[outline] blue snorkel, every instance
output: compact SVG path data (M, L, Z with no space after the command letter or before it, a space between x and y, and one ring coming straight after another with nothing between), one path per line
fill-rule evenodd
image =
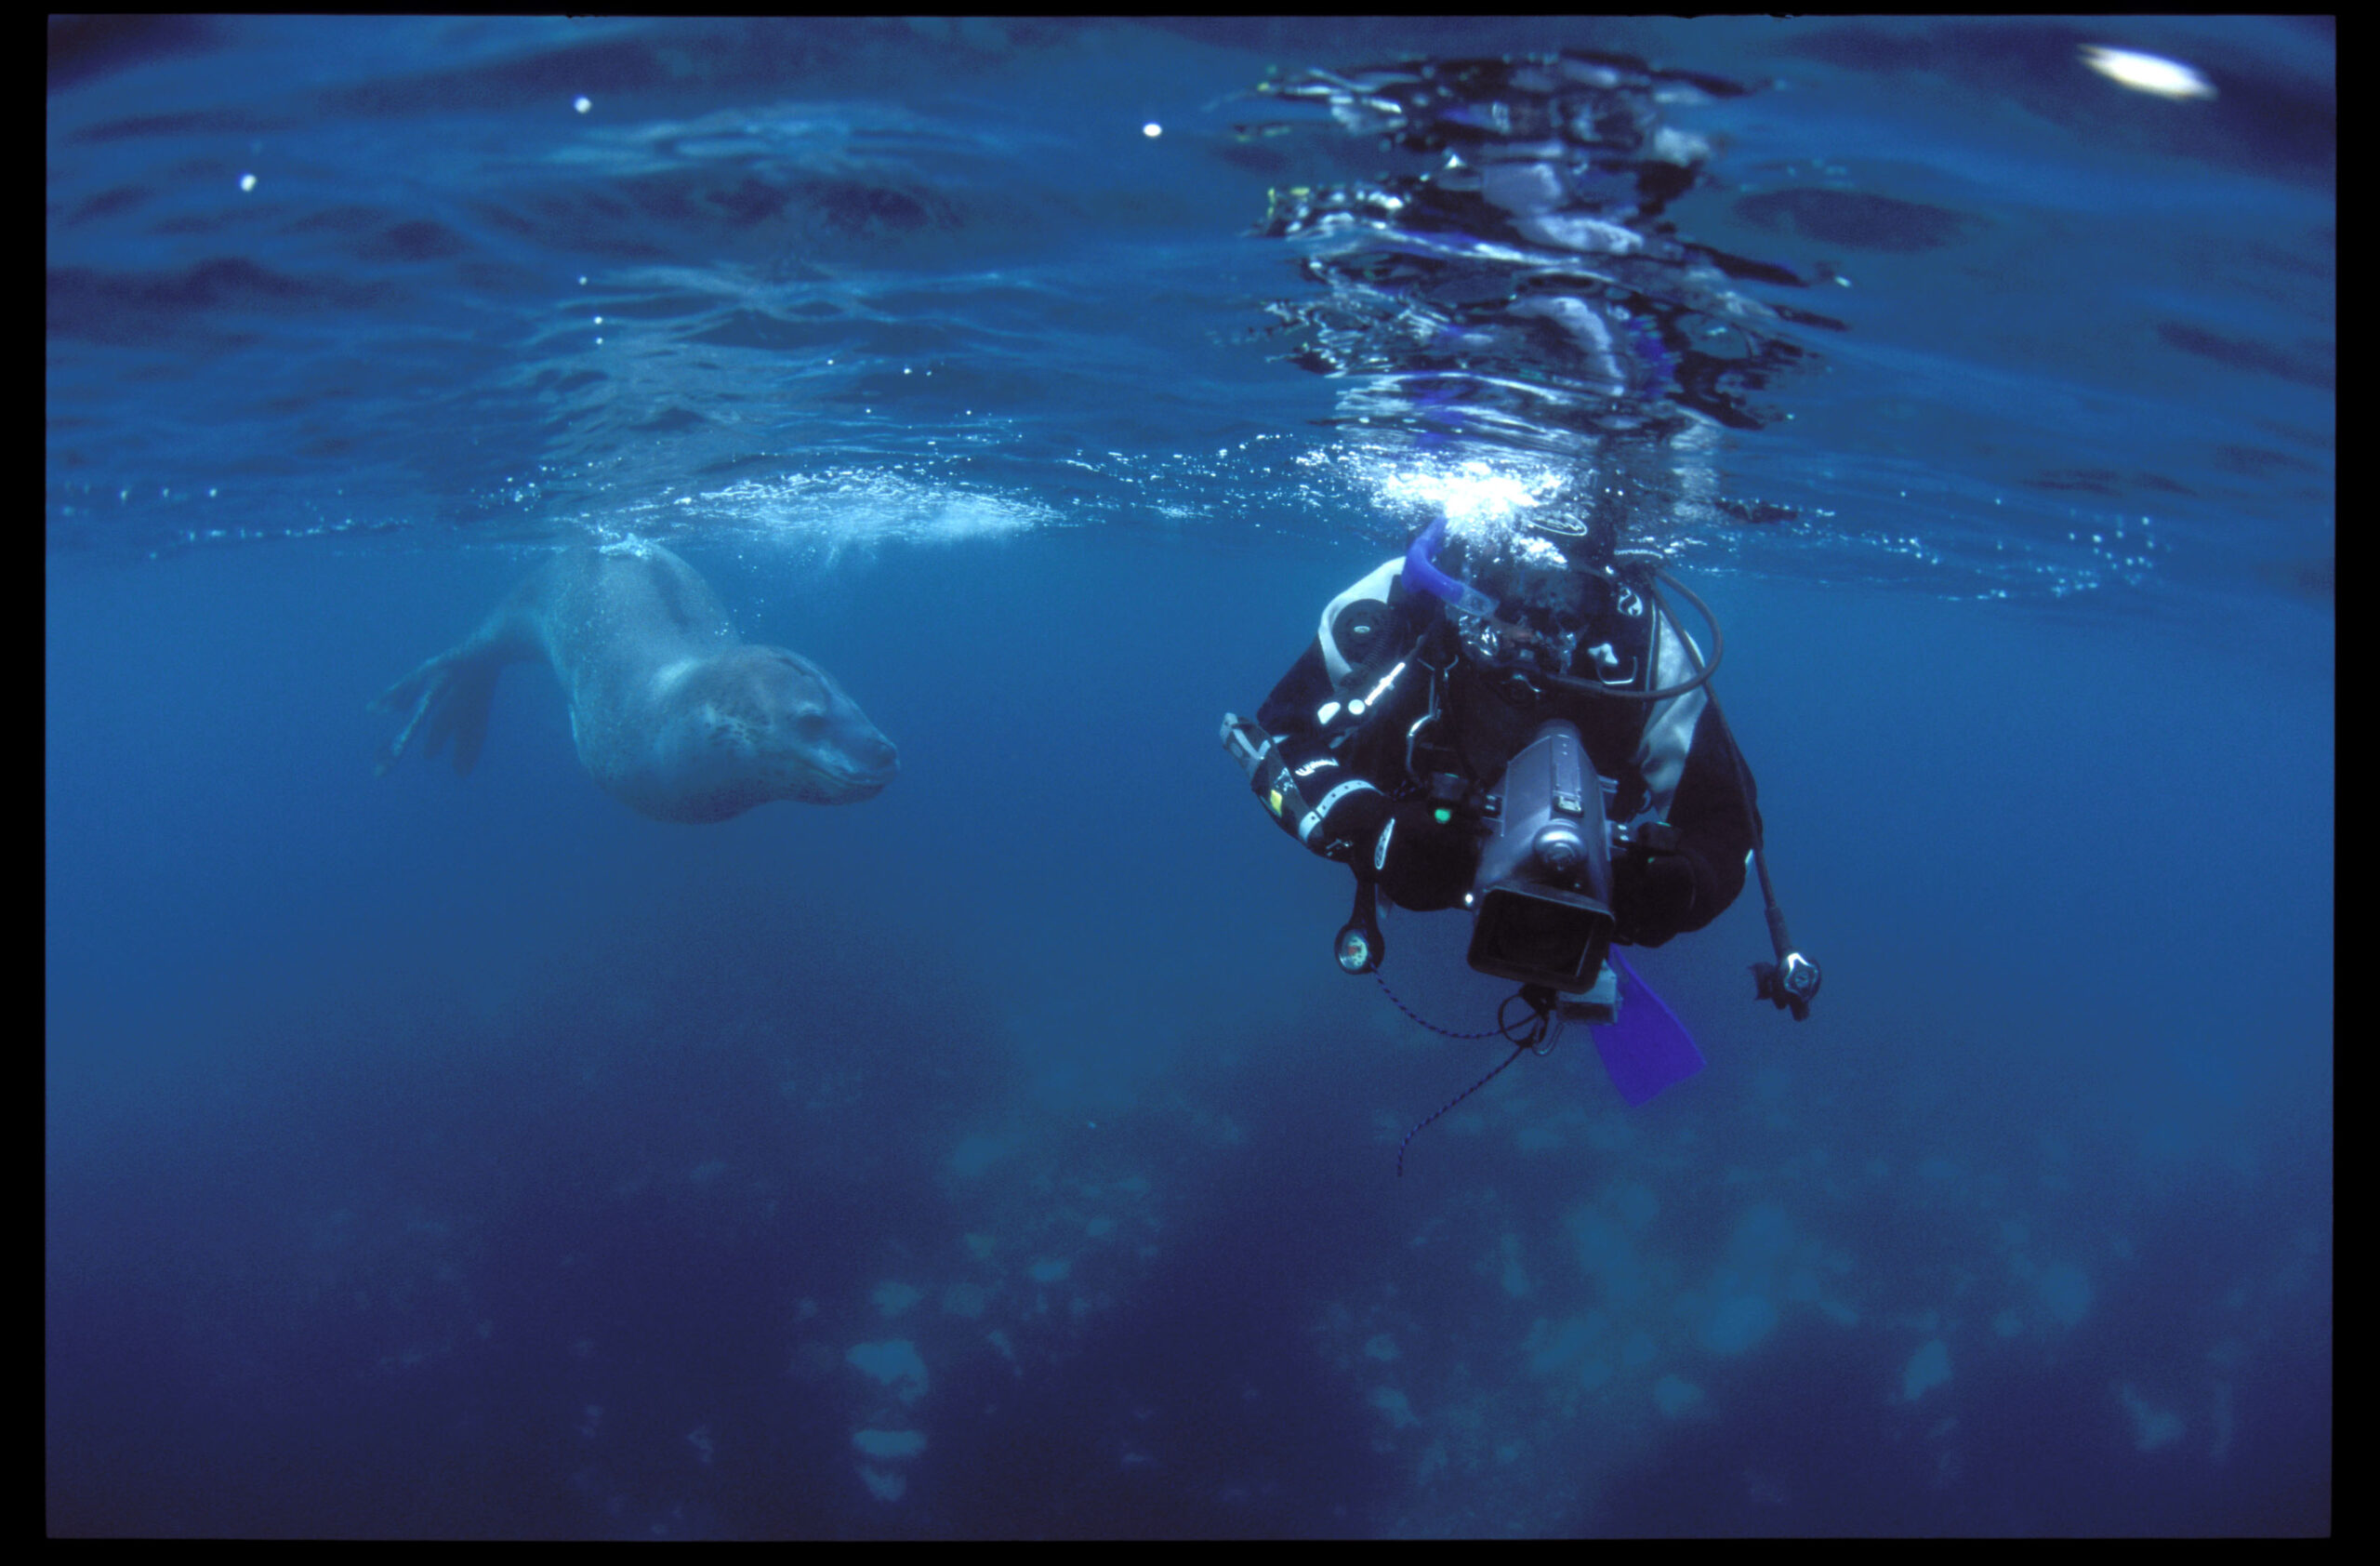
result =
M1405 560L1402 577L1407 583L1435 597L1461 613L1486 617L1495 617L1500 607L1500 601L1447 574L1435 564L1435 555L1443 541L1448 523L1443 511L1410 543Z

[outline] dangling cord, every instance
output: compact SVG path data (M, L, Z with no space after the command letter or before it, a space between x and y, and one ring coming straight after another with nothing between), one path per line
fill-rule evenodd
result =
M1538 1048L1544 1041L1553 1013L1550 1007L1540 1007L1534 1000L1530 1001L1533 1017L1516 1036L1503 1021L1503 1012L1513 1000L1527 999L1527 992L1508 998L1499 1008L1500 1028L1495 1032L1515 1043L1514 1053L1487 1074L1414 1126L1401 1141L1396 1161L1396 1175L1401 1179L1406 1152L1410 1143L1420 1132L1487 1085L1527 1053ZM1448 1033L1448 1038L1482 1038L1489 1034L1465 1035ZM1442 1033L1448 1031L1421 1022L1422 1026Z
M1386 997L1410 1020L1428 1030L1451 1039L1469 1041L1502 1036L1508 1037L1501 1024L1498 1029L1467 1033L1450 1030L1430 1022L1406 1005L1386 984L1377 969L1372 975Z
M1477 1082L1412 1128L1400 1144L1396 1161L1396 1175L1401 1179L1406 1151L1411 1141L1421 1131L1486 1085L1528 1051L1527 1043L1515 1046L1514 1053Z

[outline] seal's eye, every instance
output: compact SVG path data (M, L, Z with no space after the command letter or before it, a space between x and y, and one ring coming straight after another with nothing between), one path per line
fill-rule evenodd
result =
M804 712L796 720L793 726L798 737L806 743L816 743L825 737L828 728L827 721L819 712Z

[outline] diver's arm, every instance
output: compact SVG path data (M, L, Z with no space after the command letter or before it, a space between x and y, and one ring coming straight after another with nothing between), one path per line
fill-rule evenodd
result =
M1372 849L1392 810L1388 796L1372 782L1348 770L1316 737L1270 741L1258 757L1250 775L1251 788L1283 829L1321 857L1350 864L1360 877L1370 877Z
M1744 886L1746 859L1752 846L1755 797L1748 793L1752 781L1718 708L1706 702L1699 713L1677 785L1662 820L1638 827L1633 846L1614 862L1614 903L1620 938L1637 945L1659 946L1680 933L1701 929L1730 906Z
M1223 743L1249 771L1252 788L1279 826L1317 856L1348 865L1360 881L1374 883L1400 907L1423 911L1452 907L1469 884L1478 860L1477 836L1466 828L1441 818L1426 797L1395 802L1381 788L1346 766L1318 735L1272 737L1253 724L1226 714Z
M1256 721L1268 736L1316 735L1320 725L1316 714L1329 698L1332 686L1318 637L1276 684L1257 713Z
M1351 864L1361 876L1370 876L1372 851L1390 815L1390 801L1378 781L1347 763L1349 717L1334 696L1337 682L1373 649L1379 638L1404 635L1404 621L1390 609L1399 561L1384 564L1332 600L1323 610L1316 636L1265 699L1253 724L1227 717L1224 742L1248 772L1251 788L1280 827L1318 856Z
M1226 749L1245 768L1252 790L1279 827L1317 856L1351 865L1359 876L1369 878L1372 849L1391 812L1390 799L1376 784L1346 766L1309 713L1313 704L1297 700L1308 664L1319 672L1319 653L1312 649L1277 686L1260 714L1282 724L1276 733L1272 723L1251 723L1226 713L1223 737Z
M1262 724L1226 717L1224 743L1249 773L1251 787L1281 828L1320 856L1347 864L1359 879L1376 882L1395 904L1409 909L1429 910L1454 906L1469 884L1478 857L1476 835L1466 828L1441 821L1426 798L1395 801L1389 789L1359 770L1352 760L1378 748L1351 742L1343 730L1334 737L1315 715L1330 697L1318 644L1284 677L1262 710ZM1418 691L1381 710L1378 717L1398 734L1409 725Z
M1279 825L1316 855L1348 864L1360 880L1374 881L1401 907L1426 910L1452 906L1468 885L1477 859L1476 834L1466 826L1442 821L1426 799L1409 798L1410 785L1391 759L1428 702L1431 684L1413 660L1413 650L1435 619L1435 609L1416 615L1401 590L1401 559L1386 563L1335 598L1325 609L1315 639L1269 696L1254 723L1227 719L1225 743L1248 771L1251 786Z

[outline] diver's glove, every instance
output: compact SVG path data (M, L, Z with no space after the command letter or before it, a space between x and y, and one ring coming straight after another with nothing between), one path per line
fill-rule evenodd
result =
M1632 944L1658 947L1691 924L1699 901L1699 883L1706 878L1698 857L1685 846L1678 828L1654 821L1634 829L1629 849L1613 861L1613 902L1618 938Z
M1227 713L1222 736L1224 747L1247 770L1251 788L1281 828L1318 856L1351 863L1360 850L1371 849L1390 811L1389 800L1371 782L1349 772L1321 740L1310 737L1275 740L1256 725Z
M1397 906L1415 911L1431 911L1454 907L1470 888L1480 860L1477 832L1457 820L1440 820L1438 811L1429 799L1415 799L1395 805L1355 872L1371 877Z

